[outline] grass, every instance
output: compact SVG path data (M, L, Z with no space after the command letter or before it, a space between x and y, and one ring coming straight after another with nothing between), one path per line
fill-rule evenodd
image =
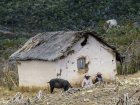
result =
M48 86L44 87L46 86L42 87L38 87L34 86L30 87L20 86L18 89L18 91L24 93L28 92L35 93L39 91L40 90L42 90L46 92L47 93L49 93L49 87Z

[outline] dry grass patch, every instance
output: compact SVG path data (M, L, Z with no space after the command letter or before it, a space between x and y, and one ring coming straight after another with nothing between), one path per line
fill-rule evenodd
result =
M42 87L38 87L34 86L30 87L20 86L18 89L19 92L24 93L36 93L40 90L42 90L46 93L49 93L49 87L48 86L44 87L46 86Z

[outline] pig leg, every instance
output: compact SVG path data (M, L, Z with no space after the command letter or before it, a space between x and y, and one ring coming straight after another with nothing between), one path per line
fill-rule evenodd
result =
M54 88L54 87L49 88L51 89L51 94L53 92Z
M67 91L68 90L68 86L65 86L64 89L64 91Z

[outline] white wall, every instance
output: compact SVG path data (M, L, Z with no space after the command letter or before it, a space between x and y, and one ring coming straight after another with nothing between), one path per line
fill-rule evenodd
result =
M54 78L56 78L56 74L59 73L60 69L62 70L62 74L60 78L66 79L70 81L71 82L80 82L85 74L82 74L78 72L77 65L77 59L82 56L85 56L86 58L86 62L90 61L89 67L88 74L92 76L92 78L95 77L95 76L97 72L101 72L102 73L104 78L109 79L114 79L116 71L116 60L114 54L113 54L111 49L101 44L95 39L93 37L89 37L87 44L83 47L81 46L81 42L85 39L82 39L73 47L74 53L63 59L53 62L35 61L22 61L20 65L18 63L19 77L19 84L20 86L31 85L29 86L36 85L41 86L45 84L51 79Z
M85 39L82 39L75 45L73 49L74 49L75 53L63 59L58 61L58 66L57 68L58 72L61 67L62 71L62 75L61 78L64 78L70 81L74 81L76 82L81 81L81 80L85 74L83 74L83 75L78 72L77 65L77 59L82 56L85 56L87 60L87 62L90 61L88 74L92 76L92 78L94 78L96 74L96 73L100 72L102 73L104 78L109 79L114 79L116 72L116 60L114 54L111 49L101 44L95 39L93 37L89 37L88 41L86 46L82 47L81 44L81 42Z
M22 64L18 64L19 81L19 86L46 86L47 84L48 81L49 83L50 78L54 78L56 74L56 64L54 63L47 62L41 61L37 62L39 61L21 61L20 63Z

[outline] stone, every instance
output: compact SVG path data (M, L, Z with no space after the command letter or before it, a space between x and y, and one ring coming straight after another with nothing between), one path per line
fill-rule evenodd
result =
M93 92L93 90L89 90L86 92L91 93Z
M84 102L89 102L90 100L91 99L85 98L84 97Z

